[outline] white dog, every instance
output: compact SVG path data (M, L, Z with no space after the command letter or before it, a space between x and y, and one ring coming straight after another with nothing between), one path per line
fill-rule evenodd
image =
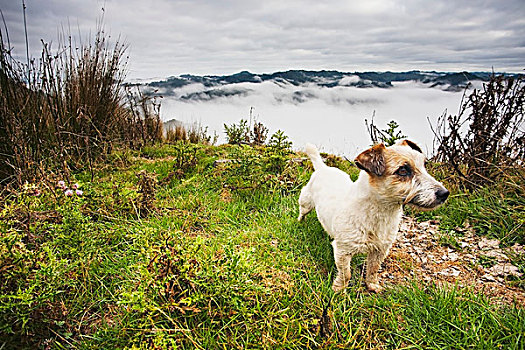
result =
M318 219L323 227L333 239L332 245L337 272L332 288L335 292L345 288L351 276L350 263L352 256L356 253L367 253L367 263L366 286L371 291L378 292L382 289L378 283L378 270L396 238L405 203L420 208L429 210L443 204L450 192L426 172L425 166L425 157L418 146L411 141L405 140L397 144L389 147L379 144L361 153L355 160L356 165L362 170L356 182L352 182L348 174L338 169L325 165L316 147L308 144L305 150L312 162L315 170L306 186L302 189L299 200L299 222L315 207Z

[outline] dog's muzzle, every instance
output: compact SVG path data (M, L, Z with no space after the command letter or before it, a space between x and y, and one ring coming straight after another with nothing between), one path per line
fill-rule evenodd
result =
M411 198L407 201L405 203L418 207L422 209L429 209L427 210L433 209L444 203L447 199L451 193L445 188L441 187L434 191L436 192L417 193Z

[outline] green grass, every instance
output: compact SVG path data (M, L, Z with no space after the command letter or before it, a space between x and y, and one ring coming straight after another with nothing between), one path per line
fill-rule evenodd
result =
M141 153L116 153L111 162L93 173L80 173L75 176L85 194L81 197L66 197L51 184L39 184L43 194L33 197L31 189L4 198L0 229L0 348L160 349L269 348L297 349L314 348L383 348L484 349L501 348L520 349L524 347L525 320L524 309L494 305L482 296L461 288L443 289L433 285L411 284L388 289L379 296L366 293L357 273L352 288L338 295L330 291L334 268L329 240L313 214L302 223L296 223L298 193L312 171L307 164L286 163L284 159L297 156L278 150L232 146L191 146L191 151L176 145L150 148ZM156 175L158 182L155 195L156 212L147 214L140 206L145 196L139 191L137 173L141 170ZM242 161L216 167L212 164L216 158L238 158ZM355 176L356 172L347 162L331 159ZM175 165L182 165L185 171L171 177ZM354 259L356 272L363 259Z
M445 168L437 164L430 164L431 172L451 190L451 195L445 205L438 209L430 212L419 213L410 211L424 220L436 217L440 218L440 225L443 231L461 231L467 223L473 227L478 234L501 240L504 245L511 245L515 243L525 244L525 187L523 183L525 176L525 169L514 169L515 174L508 173L506 178L502 178L496 183L470 191L464 191L459 188L453 176L447 173Z

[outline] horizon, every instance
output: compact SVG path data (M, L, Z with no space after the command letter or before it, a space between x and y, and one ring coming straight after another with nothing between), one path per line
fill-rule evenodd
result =
M525 68L520 72L494 71L469 71L465 70L453 71L447 71L427 70L413 69L402 71L380 70L366 70L344 71L333 69L321 69L317 70L303 69L295 69L279 70L271 72L254 72L246 70L239 70L232 73L199 74L190 73L174 74L163 76L158 76L143 78L125 78L130 83L138 83L145 84L163 81L168 79L187 76L204 77L228 77L243 73L247 73L255 75L267 75L297 71L312 73L323 72L335 72L344 74L369 73L402 73L417 72L421 73L454 74L464 73L477 74L514 75L525 74Z
M399 70L362 70L346 71L334 69L308 69L295 68L291 69L282 69L270 72L256 72L242 69L234 71L231 73L198 74L191 73L171 74L163 78L178 77L189 76L212 77L231 76L243 73L249 73L255 75L265 75L295 71L312 72L310 73L321 72L335 72L344 74L367 73L406 73L410 72L431 73L441 73L448 74L469 73L498 74L510 74L514 75L525 74L525 67L521 72L509 71L479 71L459 70L455 71L423 70L419 69ZM136 78L145 80L155 78L161 78L159 77L150 77L146 78Z

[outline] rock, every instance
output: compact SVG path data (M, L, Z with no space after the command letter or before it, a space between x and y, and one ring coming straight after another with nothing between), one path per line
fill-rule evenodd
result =
M490 250L483 253L484 256L490 257L497 258L498 261L507 261L509 260L507 255L506 255L499 249L493 249L495 250Z
M496 282L496 281L495 277L490 274L487 273L482 276L481 275L481 280L489 282Z
M512 251L517 254L525 254L525 246L521 245L517 243L511 247L511 249Z
M231 159L218 159L214 161L213 166L214 167L216 167L222 164L226 164L231 163L234 161Z
M519 277L523 274L519 272L519 268L511 264L499 263L487 270L493 275L496 276L506 276L511 275L515 277Z
M447 276L457 277L462 272L456 268L452 266L450 267L445 269L439 272L439 274Z
M484 237L478 242L478 245L479 249L483 250L498 249L499 247L500 241L496 239L488 239Z
M449 256L448 256L451 261L455 261L458 260L459 256L457 253L453 252L454 253L450 253Z

